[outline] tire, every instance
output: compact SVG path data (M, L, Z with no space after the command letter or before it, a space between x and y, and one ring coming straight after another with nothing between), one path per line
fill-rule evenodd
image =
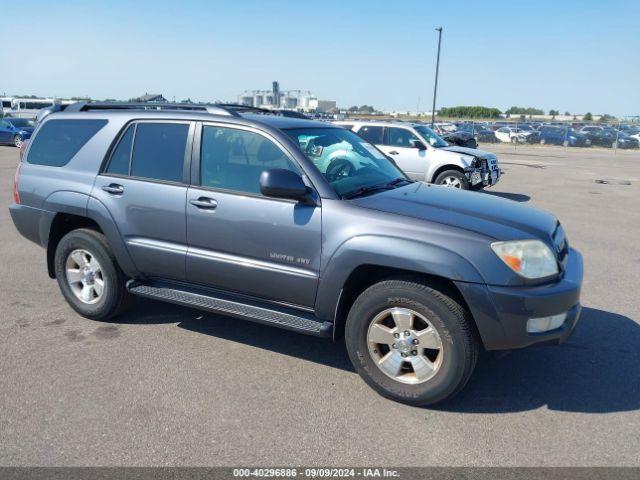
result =
M126 277L118 265L114 255L104 235L91 229L78 229L72 231L64 236L57 245L54 261L56 276L60 290L71 307L82 316L95 320L108 320L123 312L132 299L125 286Z
M434 183L438 185L445 185L453 188L457 188L465 190L469 190L469 183L464 174L456 170L446 170L438 175Z
M370 287L359 296L351 307L345 326L345 340L349 356L356 370L366 383L384 397L415 406L426 406L451 398L466 385L476 365L480 347L476 331L469 314L459 303L441 292L411 279L385 280ZM378 332L379 318L390 310L398 314L400 318L408 318L406 311L415 313L410 331L410 337L404 337L403 326L400 330L400 339L390 347L370 342L372 330ZM442 347L438 350L434 349L414 350L404 359L398 357L400 348L405 353L407 346L401 342L403 338L414 338L409 344L415 343L414 329L419 324L424 325L423 319L427 319L427 323L436 333ZM385 363L378 358L401 359L400 377L394 377L380 366ZM419 356L431 355L433 370L422 369L422 381L412 366L415 360L423 361ZM427 337L422 336L424 345L434 346ZM397 324L388 331L398 330ZM389 362L393 366L398 363Z
M21 136L22 135L15 135L14 137L14 141L13 143L15 147L20 148L22 144L23 140Z

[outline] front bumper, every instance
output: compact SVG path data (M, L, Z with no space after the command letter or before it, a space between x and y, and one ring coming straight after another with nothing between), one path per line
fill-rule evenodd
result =
M496 167L495 171L485 167L477 168L473 167L465 168L465 175L470 184L474 187L480 185L484 186L488 186L495 185L499 181L501 174L500 169Z
M484 345L487 350L500 350L520 348L543 342L562 342L570 336L579 318L581 310L580 293L583 275L583 262L581 254L575 250L570 249L565 269L560 279L550 284L528 287L506 287L460 282L456 283L472 313ZM537 318L560 314L567 312L566 320L559 328L541 333L528 333L526 329L527 321L531 318Z

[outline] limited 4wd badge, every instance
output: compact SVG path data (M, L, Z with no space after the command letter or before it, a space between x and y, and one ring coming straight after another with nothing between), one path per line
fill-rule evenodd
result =
M282 253L270 252L270 258L283 261L305 265L310 265L310 259L301 257L295 257L291 255L283 254Z

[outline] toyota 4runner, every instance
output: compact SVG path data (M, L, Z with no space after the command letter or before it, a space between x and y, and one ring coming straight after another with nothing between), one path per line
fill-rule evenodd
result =
M247 319L313 335L337 338L343 335L355 369L369 385L383 395L408 404L427 405L450 397L464 386L474 369L480 348L497 351L568 338L579 318L582 256L569 247L562 227L553 215L506 200L411 180L374 146L347 129L320 122L253 113L244 108L169 104L160 106L88 103L75 105L46 117L38 126L16 170L11 216L20 234L45 248L49 276L56 279L68 304L81 315L96 320L112 319L125 309L131 296L141 296Z

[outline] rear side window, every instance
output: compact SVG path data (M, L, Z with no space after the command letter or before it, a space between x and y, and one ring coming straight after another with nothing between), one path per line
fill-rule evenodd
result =
M138 123L136 129L131 163L130 176L167 181L181 182L183 178L183 168L189 128L189 124L155 123Z
M130 125L121 139L113 153L106 171L107 173L123 175L128 175L129 171L131 151L133 140L134 125Z
M87 142L102 128L107 124L107 120L89 119L91 120L50 120L41 126L30 147L27 162L33 164L59 167L66 165Z
M379 126L364 126L358 130L357 134L361 137L373 144L379 145L383 143L383 127Z

